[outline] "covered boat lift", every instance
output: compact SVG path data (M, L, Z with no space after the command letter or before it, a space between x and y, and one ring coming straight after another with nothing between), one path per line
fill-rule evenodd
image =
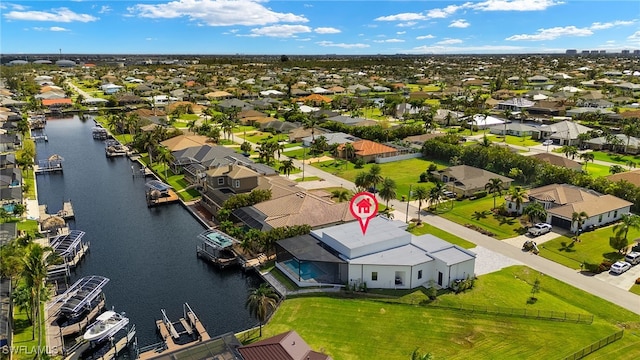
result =
M158 180L151 180L145 183L145 192L147 203L149 207L158 205L166 203L171 203L179 200L178 196L173 190L171 186Z
M236 240L226 234L214 229L208 229L197 236L204 242L202 244L197 246L197 256L210 262L219 268L222 269L232 265L236 265L240 264L239 256L233 249L233 244L238 242Z
M67 234L60 235L50 238L50 245L56 254L61 257L68 266L75 267L89 247L89 243L82 240L86 232L78 230L72 230Z

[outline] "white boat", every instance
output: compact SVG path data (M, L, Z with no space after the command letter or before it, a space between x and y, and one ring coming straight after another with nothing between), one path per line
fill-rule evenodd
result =
M107 311L97 317L94 323L90 325L84 335L84 339L90 341L99 341L116 333L129 323L129 319L125 317L125 316L114 311Z

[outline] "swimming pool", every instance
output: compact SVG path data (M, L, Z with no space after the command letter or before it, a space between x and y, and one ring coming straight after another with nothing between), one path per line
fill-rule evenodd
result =
M301 280L307 281L312 280L316 280L326 274L322 269L321 269L314 263L305 262L301 264L294 259L285 261L283 264L296 276L300 275Z
M11 203L12 204L6 204L2 206L5 211L9 213L13 213L15 208L15 204Z

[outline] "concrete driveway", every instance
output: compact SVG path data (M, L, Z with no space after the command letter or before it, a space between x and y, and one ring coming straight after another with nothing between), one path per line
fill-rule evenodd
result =
M535 237L531 236L527 234L518 236L516 237L503 240L503 242L510 244L519 248L521 248L526 241L531 240L535 241L537 245L539 245L545 242L549 241L565 234L557 232L553 229L551 232Z
M636 279L640 278L640 265L636 265L624 273L619 275L608 272L601 273L594 276L595 277L610 284L625 290L629 290L634 284Z

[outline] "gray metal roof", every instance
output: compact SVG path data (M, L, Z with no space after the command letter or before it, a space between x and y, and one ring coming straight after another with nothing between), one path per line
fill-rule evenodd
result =
M319 240L312 236L307 234L281 240L276 243L300 261L330 262L331 263L346 263L344 261L324 248Z

